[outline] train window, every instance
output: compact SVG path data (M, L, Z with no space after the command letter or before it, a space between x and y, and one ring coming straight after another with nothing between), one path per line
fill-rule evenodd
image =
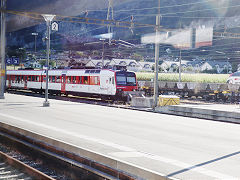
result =
M83 80L82 76L79 76L79 81L78 82L79 84L83 84L82 80L83 82Z
M76 77L76 84L79 84L79 78L81 77L77 76Z
M75 84L76 84L76 76L72 76L72 83Z
M25 83L27 80L27 76L23 76L24 80Z
M36 82L39 82L40 79L39 76L36 76Z
M71 84L71 76L68 76L67 79L67 83L70 84Z
M89 84L88 81L88 76L83 76L83 84Z
M89 73L91 71L89 70L85 70L85 73Z
M31 76L28 76L27 81L31 81Z
M46 76L44 74L43 78L43 82L46 82Z
M17 83L20 83L20 76L18 74L17 79Z
M90 85L99 85L99 77L97 76L91 76L90 79Z
M34 81L36 81L36 76L32 76L32 81L36 82Z
M116 76L117 84L120 85L126 85L126 77L124 76Z
M95 73L100 73L101 70L95 70Z
M56 82L55 78L57 77L53 76L52 77L52 82L55 83Z
M21 81L23 84L24 80L24 76L21 76Z
M136 85L136 78L134 77L127 77L127 84L130 85Z
M109 84L113 83L112 82L112 78L109 78Z
M135 86L136 84L136 80L135 73L129 72L116 72L116 81L117 85L122 85L131 86Z
M56 76L56 83L61 83L61 81L60 76Z

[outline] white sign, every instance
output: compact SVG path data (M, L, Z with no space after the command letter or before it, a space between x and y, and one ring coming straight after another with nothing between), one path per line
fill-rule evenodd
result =
M53 22L51 26L52 31L58 31L58 24L55 22Z
M191 38L192 34L191 29L185 29L183 30L179 30L170 32L158 33L160 34L156 36L156 33L148 34L142 36L141 39L142 43L149 44L157 42L161 44L170 44L174 46L176 48L183 49L187 49L191 47ZM198 48L202 46L212 46L213 34L213 28L211 27L205 27L201 28L197 28L195 37L196 39L195 44L195 48Z

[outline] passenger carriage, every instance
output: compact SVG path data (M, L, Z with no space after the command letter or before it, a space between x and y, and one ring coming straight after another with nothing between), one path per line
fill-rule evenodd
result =
M129 91L133 91L137 89L136 77L134 72L124 71L117 71L106 69L101 70L99 69L58 69L54 70L48 70L49 76L48 85L49 93L54 94L69 94L89 96L99 96L103 98L113 98L125 96L123 92ZM7 88L12 89L28 89L34 91L44 92L46 85L46 70L12 70L7 72L7 79L6 84Z

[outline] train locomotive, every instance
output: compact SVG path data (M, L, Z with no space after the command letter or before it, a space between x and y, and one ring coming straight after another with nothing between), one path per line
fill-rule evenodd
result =
M48 85L49 93L59 95L63 94L68 95L68 94L84 96L96 97L100 97L105 100L108 99L115 100L120 99L124 100L127 96L127 92L137 91L137 83L136 76L134 72L116 70L104 69L56 69L54 70L49 70L48 73L49 74ZM46 86L46 70L8 70L6 80L6 89L19 89L30 90L34 92L44 93Z

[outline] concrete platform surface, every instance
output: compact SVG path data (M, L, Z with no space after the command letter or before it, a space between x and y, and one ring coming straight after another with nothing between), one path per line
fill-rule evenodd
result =
M235 105L229 104L225 105L223 104L203 103L191 104L193 103L183 103L179 105L160 107L155 108L157 112L159 112L176 115L191 117L196 118L200 118L213 120L220 121L238 123L240 124L240 105Z
M121 162L136 166L160 175L178 179L207 179L240 179L240 126L236 124L227 123L184 117L155 113L102 106L70 102L54 100L50 100L50 107L42 107L44 99L40 98L16 95L10 94L6 94L6 100L0 100L0 122L5 123L37 133L59 141L65 142L74 146L92 151Z

